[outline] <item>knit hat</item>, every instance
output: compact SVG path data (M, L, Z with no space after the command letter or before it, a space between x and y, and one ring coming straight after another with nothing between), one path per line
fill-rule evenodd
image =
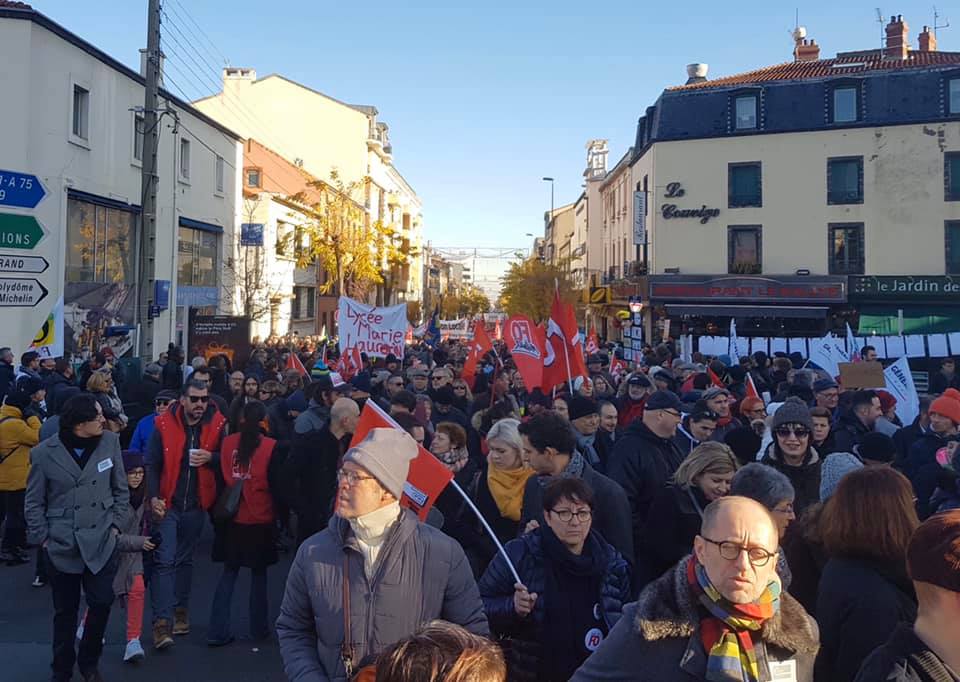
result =
M658 390L649 396L645 404L645 410L649 411L651 410L672 409L682 413L682 405L678 397L673 392L662 390Z
M348 450L343 458L343 462L352 462L362 467L375 477L382 486L393 494L395 498L400 499L409 471L410 462L418 456L418 446L411 436L402 430L391 428L373 428L364 440Z
M714 386L707 389L702 395L702 400L710 400L721 394L729 397L733 394L725 387Z
M941 396L934 400L928 411L939 414L948 418L955 424L960 425L960 391L953 388L948 388Z
M819 493L821 502L824 502L833 495L841 479L847 474L863 467L863 462L851 453L839 452L828 455L823 461L821 468Z
M861 436L860 443L855 448L855 452L861 459L875 461L885 463L892 463L897 455L897 449L895 444L891 437L885 434L877 432L870 432Z
M928 583L952 592L960 592L960 509L954 509L933 515L919 526L914 533L907 548L907 565L910 578L915 581Z
M21 376L16 382L16 389L22 392L28 396L30 396L44 388L43 383L40 379L32 376Z
M729 494L751 498L764 505L770 511L780 503L788 500L793 501L795 497L795 491L789 479L778 470L770 466L756 462L752 462L740 469L733 477Z
M349 382L355 391L370 393L372 388L370 375L366 372L361 372L354 376Z
M881 410L885 413L894 408L897 404L897 400L892 394L887 391L882 389L874 390L880 401Z
M772 425L772 429L776 429L782 425L787 424L801 424L811 431L813 427L809 409L807 405L797 398L791 397L784 402L774 414Z
M573 421L579 418L590 415L598 414L598 406L594 400L579 395L575 395L567 401L568 405L569 419Z
M136 468L144 468L144 455L140 452L133 450L122 450L122 456L125 473L129 473Z
M298 389L285 399L285 407L288 412L305 412L308 408L308 403L304 391Z
M745 464L756 461L756 457L762 445L762 439L751 427L738 427L727 432L724 436L724 441L733 451L738 461Z
M327 366L322 359L317 361L311 369L310 373L311 379L316 380L329 376L330 371L328 366Z

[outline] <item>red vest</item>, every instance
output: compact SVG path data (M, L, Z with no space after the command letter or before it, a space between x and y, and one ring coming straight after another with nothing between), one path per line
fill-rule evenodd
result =
M224 438L221 448L221 471L226 486L230 487L242 478L244 481L240 504L234 522L244 525L266 524L274 522L273 499L269 488L268 471L277 441L263 436L249 463L249 467L242 467L235 462L241 434L237 433Z
M177 405L155 419L155 428L159 431L163 449L163 468L160 481L160 497L165 500L168 508L172 506L172 500L180 473L180 469L186 443L186 427L182 420L182 407ZM212 415L201 422L199 448L212 452L218 451L226 419L214 406ZM200 508L207 511L216 503L217 491L216 478L213 470L208 466L196 467Z

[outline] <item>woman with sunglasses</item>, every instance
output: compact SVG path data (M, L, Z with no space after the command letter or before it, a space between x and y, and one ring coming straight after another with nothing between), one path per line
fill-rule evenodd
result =
M818 453L813 446L813 425L810 411L806 404L796 398L788 398L775 413L772 422L773 441L768 447L760 463L774 467L789 479L795 491L794 511L798 516L809 506L819 501L820 471L822 462Z
M473 395L466 381L462 379L455 379L452 384L454 395L454 406L464 412L465 414L469 412L469 408L473 401Z

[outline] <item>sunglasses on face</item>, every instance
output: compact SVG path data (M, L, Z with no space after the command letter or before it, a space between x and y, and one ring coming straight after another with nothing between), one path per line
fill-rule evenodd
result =
M194 404L199 403L206 403L210 400L208 396L187 396L190 402Z
M800 438L804 438L810 436L810 431L804 427L795 428L785 427L780 427L776 429L776 434L781 437L786 438L793 436Z
M154 401L155 406L161 407L166 406L171 402L170 400L162 399L158 399Z

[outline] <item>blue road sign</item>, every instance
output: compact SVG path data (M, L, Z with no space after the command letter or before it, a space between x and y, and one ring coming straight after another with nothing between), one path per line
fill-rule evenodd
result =
M46 194L46 191L39 180L35 175L0 169L0 206L6 206L32 209L36 207Z

